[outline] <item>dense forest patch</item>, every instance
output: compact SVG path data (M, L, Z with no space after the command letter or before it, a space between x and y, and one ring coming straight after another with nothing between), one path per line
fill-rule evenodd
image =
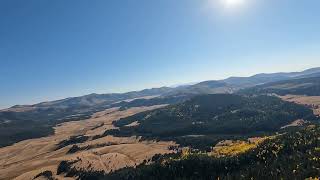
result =
M127 136L133 136L131 135L141 136L146 139L173 140L184 146L187 145L200 149L208 149L213 145L218 142L225 139L247 139L248 137L260 135L268 135L280 130L280 128L298 119L304 119L309 121L313 121L317 120L312 110L302 105L283 101L279 98L270 96L243 96L228 94L216 94L212 95L204 95L195 97L186 102L147 112L140 113L114 122L115 126L120 128L106 131L104 135ZM139 122L137 126L130 127L125 126L135 121Z

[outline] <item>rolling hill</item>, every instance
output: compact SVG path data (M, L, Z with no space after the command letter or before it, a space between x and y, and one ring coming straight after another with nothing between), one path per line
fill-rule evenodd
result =
M219 140L227 138L235 138L266 134L278 131L284 126L296 120L301 119L308 121L314 121L317 119L312 110L300 105L283 101L277 97L263 96L248 97L228 94L213 94L211 95L205 95L197 96L185 102L149 112L140 113L133 116L121 119L113 124L120 129L106 131L104 135L127 136L141 136L148 139L153 138L161 140L173 140L183 145L188 145L198 149L205 149L209 148ZM132 123L136 123L136 126L127 126Z
M251 88L240 91L240 93L249 94L270 94L272 93L280 95L285 95L289 94L298 95L319 96L320 94L320 76L318 76L314 75L314 77L310 77L298 79L294 79L281 81L277 82L269 83L261 85Z
M232 85L235 87L242 89L243 88L253 87L254 86L268 83L285 80L300 78L316 75L320 72L320 68L313 68L300 72L278 73L272 73L268 74L264 73L255 75L248 77L231 77L226 79L222 81Z
M60 100L30 105L19 105L6 109L0 111L0 147L6 146L23 140L41 137L53 134L53 127L64 122L81 120L90 118L93 113L117 106L131 106L136 102L134 98L140 98L143 103L151 105L154 104L161 104L161 101L170 101L167 99L157 99L150 102L147 99L158 96L170 90L170 88L162 87L164 88L159 88L149 89L121 94L94 94L78 97L68 98ZM173 97L170 102L175 100Z

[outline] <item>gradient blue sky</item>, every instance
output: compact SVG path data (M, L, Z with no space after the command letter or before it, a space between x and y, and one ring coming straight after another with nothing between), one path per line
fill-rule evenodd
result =
M228 7L220 0L0 0L0 107L2 108L17 104L27 104L73 96L95 93L122 92L132 90L213 79L220 79L230 76L246 76L261 72L297 71L312 67L320 66L320 0L246 0L240 6Z

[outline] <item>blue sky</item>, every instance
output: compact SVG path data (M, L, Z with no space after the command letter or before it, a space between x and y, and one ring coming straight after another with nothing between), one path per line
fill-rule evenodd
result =
M312 67L320 66L320 10L320 0L243 0L242 4L231 6L226 5L225 0L53 0L0 0L0 107L4 108L16 104L29 104L37 102L93 93L123 92L132 90L213 79L220 79L230 76L246 76L261 72L296 71Z

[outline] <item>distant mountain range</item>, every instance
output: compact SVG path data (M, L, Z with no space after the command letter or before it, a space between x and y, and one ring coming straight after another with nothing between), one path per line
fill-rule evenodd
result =
M313 76L309 77L305 77L297 79L293 79L285 80L274 82L269 83L256 86L242 90L238 93L253 94L270 94L285 95L289 94L296 95L319 96L320 94L320 76L314 77L316 76Z
M232 77L222 80L217 80L205 81L198 83L189 85L187 84L176 87L162 87L158 88L146 89L139 91L134 91L126 93L97 94L93 94L77 97L73 97L55 101L45 102L37 104L31 105L17 105L5 110L30 109L38 108L42 109L47 108L57 108L61 109L72 108L85 108L97 106L108 106L113 103L124 100L131 99L139 98L147 96L169 96L185 94L207 94L228 93L232 93L244 88L246 88L273 82L294 79L309 77L320 77L320 67L316 68L308 69L301 72L278 73L274 73L266 74L264 73L255 75L248 77Z
M119 101L137 98L148 96L153 96L160 95L164 93L172 91L171 90L171 88L166 87L163 87L159 88L145 89L141 91L134 91L126 93L122 93L100 94L95 94L95 93L83 96L77 97L73 97L60 100L52 101L48 102L44 102L32 105L17 105L12 107L6 110L20 109L41 108L39 109L52 108L57 108L61 109L70 108L86 108L96 106L105 106Z
M266 74L264 73L255 75L248 77L231 77L222 81L232 85L236 88L243 88L255 86L261 84L262 84L279 81L305 77L310 76L320 76L320 66L319 68L315 68L304 70L306 71L299 72L279 73L274 73Z

